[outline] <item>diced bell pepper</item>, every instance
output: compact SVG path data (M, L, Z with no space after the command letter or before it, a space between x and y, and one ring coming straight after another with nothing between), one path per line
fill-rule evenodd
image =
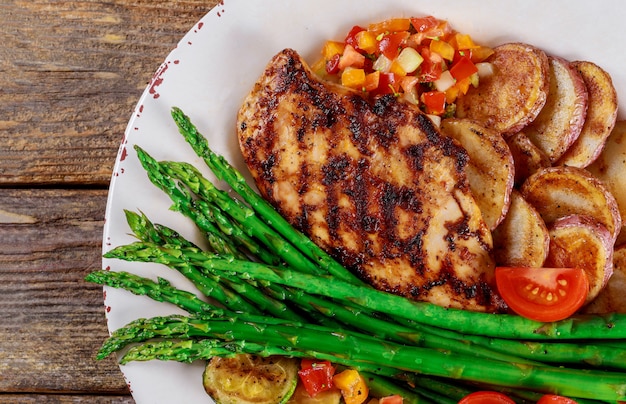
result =
M446 101L446 97L445 93L438 91L431 91L422 93L420 99L424 104L427 114L440 115L445 112Z
M370 393L365 380L359 372L353 369L346 369L333 377L333 382L335 386L341 390L344 400L346 404L360 404L366 401Z
M329 60L335 55L339 54L340 55L344 53L345 44L341 42L333 41L326 41L322 49L322 55L324 59Z
M388 34L383 36L378 43L378 51L386 57L391 60L395 59L399 54L402 43L407 40L410 35L406 30L401 32L394 33Z
M364 70L359 68L348 67L341 73L341 84L344 86L355 89L362 89L365 85L365 81L366 75Z
M473 62L466 56L461 56L450 68L450 72L454 78L458 81L465 79L478 72L478 70Z
M379 71L375 71L371 73L370 73L365 76L364 90L368 92L372 91L378 88L379 87L380 79L380 73Z
M370 31L361 31L356 34L355 39L356 37L357 48L369 54L376 52L377 48L377 42L376 35Z
M409 31L411 24L411 20L407 18L393 18L377 23L373 23L368 26L368 30L376 35L383 33L391 33L403 31Z
M440 55L444 59L451 61L453 60L455 54L455 50L453 46L446 42L442 40L432 40L430 43L430 51Z
M303 359L301 362L301 368L298 372L299 377L303 385L310 397L314 397L321 392L330 390L334 388L333 379L335 372L335 367L328 361L318 361L310 359Z

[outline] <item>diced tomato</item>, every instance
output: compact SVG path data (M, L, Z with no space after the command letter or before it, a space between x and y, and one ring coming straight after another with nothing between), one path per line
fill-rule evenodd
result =
M393 33L383 36L380 40L378 44L378 51L386 57L391 60L395 59L398 55L401 49L401 46L404 41L407 40L410 35L408 32L405 31L401 32Z
M335 372L335 368L329 361L318 361L310 359L303 359L301 362L301 368L298 373L303 385L310 396L313 397L323 391L329 390L334 388L333 379Z
M403 402L403 397L399 395L395 394L395 395L388 396L380 398L378 402L380 404L402 404Z
M535 268L513 267L497 267L495 273L498 291L511 310L524 317L541 322L550 322L562 320L574 314L585 302L589 291L589 282L584 270L576 268Z
M400 88L400 82L393 73L382 73L382 71L379 75L379 83L378 88L370 91L370 95L375 96L375 95L394 94L398 92Z
M343 53L341 56L339 63L339 69L342 70L348 67L361 68L364 66L365 60L365 56L358 52L354 47L350 45L346 45Z
M420 98L424 104L426 109L426 113L436 115L440 115L445 112L446 96L444 92L437 91L423 92Z
M462 80L469 77L478 71L474 63L466 56L462 56L450 67L450 72L454 78L458 81Z
M576 401L566 397L550 394L546 394L541 397L537 402L537 404L577 404L577 402Z
M479 391L470 394L462 398L457 404L515 404L515 401L503 394L498 392L490 391Z
M350 45L356 49L358 48L358 42L356 38L356 36L359 32L364 31L366 29L360 26L356 25L348 32L344 40L344 43Z
M362 375L357 371L353 369L347 369L338 374L333 377L333 382L337 388L341 389L342 396L346 404L361 404L368 398L369 392L366 382Z
M417 32L426 32L431 30L435 28L439 25L439 20L432 16L427 16L425 17L419 17L411 18L411 23Z
M440 78L442 71L443 71L441 58L434 55L432 53L427 47L423 47L420 52L424 59L424 60L420 66L420 72L419 76L420 82L425 83L431 82L435 81Z

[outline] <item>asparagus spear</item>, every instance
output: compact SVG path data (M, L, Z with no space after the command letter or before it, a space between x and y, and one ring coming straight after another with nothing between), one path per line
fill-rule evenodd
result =
M500 353L474 344L466 340L461 340L461 336L455 333L442 336L440 332L433 334L431 329L424 327L417 327L420 332L416 332L416 327L405 327L391 321L386 321L371 315L360 308L347 307L328 299L323 299L309 294L295 293L290 290L283 290L283 300L287 299L308 313L313 308L327 317L336 319L345 325L352 326L383 338L390 338L394 340L421 344L432 347L440 347L453 350L506 361L526 361L520 358L510 355L505 351ZM130 211L125 211L129 225L137 237L143 241L153 241L158 245L169 244L181 247L196 248L194 244L180 236L177 232L165 226L154 224L143 214L140 215ZM132 284L118 281L116 286L126 288L134 293ZM330 321L326 319L318 319L322 324L331 325Z
M272 206L255 192L247 183L244 177L221 156L214 153L210 148L206 140L180 108L174 107L171 112L180 132L199 157L203 158L208 166L219 179L224 181L247 202L254 211L286 239L291 241L304 254L335 277L349 283L362 284L360 280L341 265L303 234L294 229Z
M161 169L158 162L140 147L135 146L139 160L146 171L151 182L168 195L173 202L173 208L193 220L200 229L219 241L219 246L217 252L223 252L237 255L236 251L241 247L253 254L262 258L264 262L275 262L276 256L265 250L238 227L220 220L214 216L215 211L211 210L209 206L201 201L193 200L189 192L178 186L175 180ZM229 237L235 232L237 237Z
M626 337L626 315L612 314L604 316L575 316L562 321L551 323L541 323L514 315L481 313L455 309L449 309L428 303L412 301L403 297L376 290L371 288L348 284L328 276L313 276L296 272L289 269L273 267L254 262L227 259L195 249L178 249L174 255L160 247L145 243L134 243L129 245L119 247L109 252L110 257L131 255L135 259L147 259L151 262L159 262L167 265L188 264L221 274L239 274L241 278L274 283L300 289L307 293L339 299L376 311L436 327L445 328L466 334L474 334L502 338L537 340L554 338L563 339L617 339Z
M484 359L477 361L474 357L442 351L382 341L363 334L347 330L337 330L301 323L277 323L273 321L256 322L214 318L209 321L178 316L167 316L137 321L113 333L111 340L139 335L145 338L170 337L186 339L203 338L235 343L245 352L246 344L253 343L263 347L263 352L300 357L315 357L326 360L330 356L333 362L350 366L361 366L369 371L386 376L400 377L406 372L485 383L500 386L554 392L565 396L607 400L624 400L626 396L626 377L621 373L525 365ZM188 360L207 358L188 356Z
M596 345L584 344L565 344L527 343L500 339L488 338L481 336L462 336L457 333L453 333L430 329L426 330L422 327L419 332L431 333L435 330L436 334L431 337L440 336L439 342L463 339L460 344L468 350L473 350L476 354L480 354L484 351L486 355L494 357L496 352L506 355L514 355L527 359L542 361L550 363L571 363L582 364L590 362L596 366L608 366L616 368L626 368L626 351ZM256 219L255 214L236 200L231 198L223 191L217 189L192 166L185 163L162 162L158 165L169 175L182 181L190 187L193 191L210 200L220 199L219 208L231 212L231 216L240 222L245 221L252 217ZM153 225L145 215L139 216L127 211L127 216L130 226L140 239L179 245L183 247L195 247L192 243L184 239L173 230L161 225ZM337 317L337 309L344 316L341 320L345 325L350 323L350 313L346 313L344 308L334 306L328 307L328 302L317 298L315 305L318 310L326 304L325 310L330 311ZM247 222L245 227L249 228L253 227L262 229L272 235L274 242L280 238L280 234L271 234L273 230L260 221ZM395 323L394 324L380 325L368 328L371 333L377 328L381 330L392 330L390 335L410 335L410 333L398 331ZM475 345L480 345L489 349L479 348ZM274 248L281 245L277 243Z
M166 161L158 163L164 172L188 186L195 193L204 200L216 204L218 208L229 215L252 235L267 247L270 251L283 259L287 265L303 272L318 274L324 273L319 266L295 249L293 245L260 219L253 210L232 198L225 192L218 189L194 167L187 163Z
M157 282L150 279L126 272L120 271L101 270L89 273L85 278L86 281L98 284L127 290L134 294L139 295L147 296L158 302L167 302L177 306L190 313L205 313L215 309L214 306L200 299L193 293L175 288L165 279L159 278Z

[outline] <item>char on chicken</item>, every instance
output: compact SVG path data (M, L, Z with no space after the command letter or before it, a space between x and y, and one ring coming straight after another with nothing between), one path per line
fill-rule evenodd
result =
M471 194L464 171L468 158L466 151L452 139L441 135L430 119L416 107L387 94L370 101L360 93L319 79L294 50L286 49L273 58L243 103L238 115L237 130L242 154L261 194L291 223L346 267L377 289L444 306L479 311L500 311L504 307L493 286L494 266L491 235Z

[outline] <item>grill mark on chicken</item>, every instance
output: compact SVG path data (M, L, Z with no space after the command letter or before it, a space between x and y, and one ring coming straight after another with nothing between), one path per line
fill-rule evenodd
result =
M316 79L294 50L286 50L276 55L243 104L238 117L238 133L242 153L260 192L293 225L307 235L349 269L377 288L419 300L425 300L444 306L493 311L502 309L502 303L491 288L493 269L491 236L470 193L464 172L468 159L466 151L449 137L441 136L430 120L415 108L398 101L392 96L382 96L371 103L358 93Z

